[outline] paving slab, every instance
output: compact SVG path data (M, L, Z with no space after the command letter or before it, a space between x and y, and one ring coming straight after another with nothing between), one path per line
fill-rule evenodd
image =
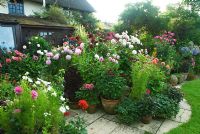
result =
M110 133L111 134L144 134L145 132L145 131L135 128L130 127L125 125L119 125L115 130Z
M184 99L180 102L179 107L186 110L191 110L191 107L185 99Z
M189 121L190 118L192 113L190 110L180 109L178 114L177 114L175 118L171 118L171 120L182 123L187 123L185 122Z
M163 122L165 120L152 120L150 124L145 124L141 122L137 122L132 125L131 126L131 127L141 129L139 130L143 130L154 134L156 133Z
M117 115L112 115L104 114L106 115L102 116L104 118L111 121L115 122L120 123L116 116Z
M115 130L119 125L116 123L103 118L101 118L97 120L88 126L86 128L88 132L88 134L109 134Z
M161 126L156 133L157 134L163 134L169 131L174 128L178 127L181 123L170 120L165 120L162 124Z

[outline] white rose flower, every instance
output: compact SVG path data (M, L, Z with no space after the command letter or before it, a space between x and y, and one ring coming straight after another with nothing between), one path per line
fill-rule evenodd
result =
M107 53L108 58L110 55L110 53Z
M129 45L129 48L132 49L133 49L134 46L133 45Z
M116 57L119 61L120 57L118 54Z
M65 106L66 110L68 111L70 109L69 106Z
M100 58L98 54L97 55L96 53L94 57L98 60Z
M28 42L29 46L31 43L32 42Z
M138 53L136 52L138 51L134 50L133 49L132 54L136 55Z
M38 39L37 35L35 38L36 39Z
M50 95L57 97L57 93L55 91Z
M115 34L116 39L117 38L120 38L120 36L118 32L117 34Z
M42 83L39 81L34 82L38 85L40 85Z
M60 98L61 101L65 101L65 99L62 95Z
M111 42L112 44L116 44L118 42L114 39L112 39Z
M65 107L63 106L62 106L58 109L63 113L67 112L66 111Z
M28 78L28 81L31 83L33 83L33 80L30 78Z
M26 76L22 76L23 81L24 80L27 80L29 78Z
M66 60L71 60L72 56L71 58L71 55L66 55Z
M23 49L26 49L28 47L25 45L23 45Z
M100 45L98 44L100 43L96 43L96 46Z
M44 49L44 53L47 53L49 51L45 50Z
M37 47L40 47L40 44L37 44Z

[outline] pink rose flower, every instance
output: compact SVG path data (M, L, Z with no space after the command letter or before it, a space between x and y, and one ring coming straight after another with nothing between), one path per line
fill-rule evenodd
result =
M31 91L32 99L36 100L34 99L37 99L38 95L37 91L33 90Z
M23 91L22 87L18 86L14 88L14 92L18 95L20 95Z
M11 59L10 58L6 58L6 63L11 63Z
M51 64L51 60L47 59L49 60L46 60L46 64L49 65Z
M61 55L57 54L53 57L54 60L58 60L60 56Z
M45 56L49 57L53 57L53 53L51 52L49 52L45 54L47 55Z
M77 47L75 50L75 54L78 55L79 55L83 52L79 49Z
M100 62L103 62L104 60L103 56L102 58L101 56L99 59Z
M16 109L12 112L15 113L21 113L21 109Z

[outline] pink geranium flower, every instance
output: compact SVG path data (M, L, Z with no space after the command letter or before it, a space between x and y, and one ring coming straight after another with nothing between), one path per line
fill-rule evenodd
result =
M18 86L14 88L14 92L18 95L19 95L23 92L23 88L19 86Z
M32 99L36 100L34 99L37 99L38 95L37 91L33 90L31 91Z
M94 86L91 82L91 84L85 84L82 86L86 89L91 90L95 87Z

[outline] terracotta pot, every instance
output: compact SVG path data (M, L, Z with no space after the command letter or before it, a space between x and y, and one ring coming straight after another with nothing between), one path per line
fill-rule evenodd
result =
M108 100L101 97L101 99L102 105L106 113L111 114L111 115L116 114L115 109L115 107L119 104L119 100Z
M87 108L87 112L90 114L92 114L96 113L97 105L89 105L88 110Z
M70 109L76 110L80 108L78 104L78 102L69 102L69 105Z
M152 116L144 116L143 118L142 116L141 122L143 122L145 124L149 124L152 120Z

